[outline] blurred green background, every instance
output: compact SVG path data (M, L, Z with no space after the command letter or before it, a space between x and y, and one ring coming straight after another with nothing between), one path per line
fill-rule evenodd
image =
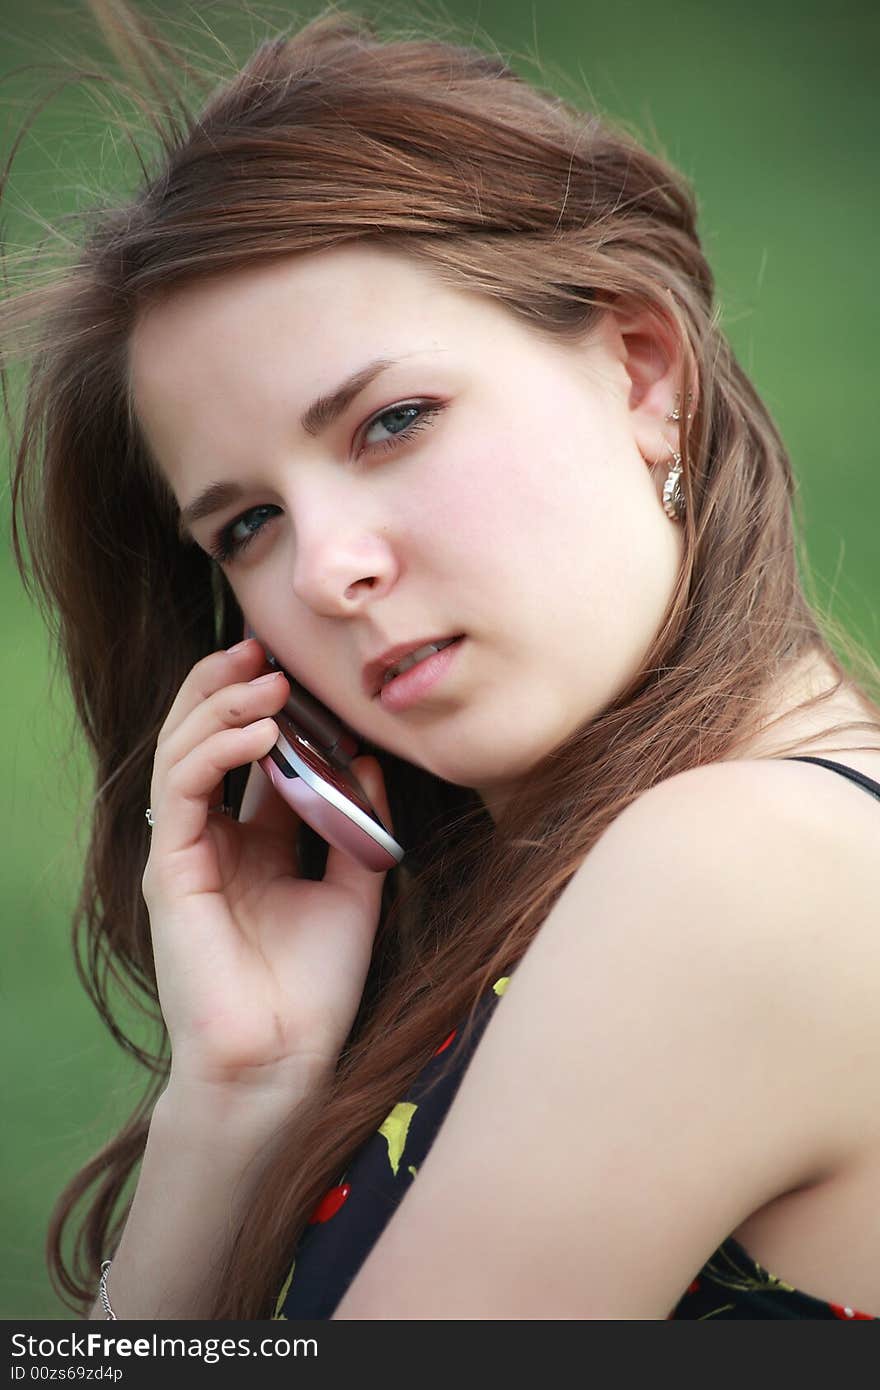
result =
M683 170L697 189L704 245L717 277L722 324L780 426L799 474L811 568L824 603L879 657L877 531L880 483L876 467L877 158L876 58L880 13L876 5L746 0L725 4L576 0L447 0L446 5L396 6L394 12L416 27L420 13L447 21L460 39L486 34L505 55L537 55L547 70L546 84L626 122ZM4 1249L0 1314L4 1319L71 1317L50 1288L42 1250L49 1211L61 1186L126 1117L141 1086L140 1078L103 1029L76 976L70 945L70 918L79 883L90 773L72 725L63 677L51 685L47 638L39 616L23 594L8 545L8 485L4 481L2 511L7 538L0 575L4 623L2 777L0 795L5 958L2 1017L5 1083L1 1229ZM133 175L106 110L85 90L67 89L50 102L19 149L1 216L8 251L44 236L43 220L89 204L97 190L125 189ZM3 163L30 106L55 83L45 65L85 51L107 56L83 5L1 0ZM272 29L322 8L201 3L197 9L169 1L140 8L168 26L168 35L222 63L215 33L239 60ZM369 7L382 18L389 6Z

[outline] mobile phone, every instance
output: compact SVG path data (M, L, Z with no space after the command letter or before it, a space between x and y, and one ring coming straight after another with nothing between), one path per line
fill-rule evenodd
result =
M358 736L297 680L267 651L268 662L285 675L290 684L290 695L282 711L275 716L280 735L269 753L257 761L280 795L312 829L333 846L342 850L368 869L381 873L402 862L405 851L390 833L349 765L359 748ZM252 629L246 628L247 636L256 636Z

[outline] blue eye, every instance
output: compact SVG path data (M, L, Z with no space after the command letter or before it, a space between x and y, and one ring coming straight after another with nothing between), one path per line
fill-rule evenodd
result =
M385 409L369 421L362 433L365 448L357 450L358 456L366 449L386 451L395 447L432 423L445 405L435 402L405 402ZM260 532L268 514L280 513L280 508L271 504L251 507L225 526L213 537L208 547L209 552L218 563L225 564L235 559ZM377 425L385 430L389 438L369 441L368 436ZM243 535L236 534L242 527L246 528Z
M408 437L429 424L440 408L439 406L425 406L415 403L405 403L386 410L369 422L364 433L365 440L375 426L379 425L392 435L389 439L374 441L372 446L384 449L394 446L397 440ZM385 425L386 420L391 424Z
M257 506L246 511L233 521L219 531L210 544L209 549L212 556L218 563L226 563L240 553L262 529L261 525L250 525L250 518L259 518L261 514L281 511L270 504ZM237 537L235 533L239 527L247 524L247 530L243 536Z

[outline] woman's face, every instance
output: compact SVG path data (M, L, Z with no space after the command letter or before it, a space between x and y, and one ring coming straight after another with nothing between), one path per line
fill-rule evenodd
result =
M132 336L130 362L134 409L197 544L210 553L225 544L223 568L246 617L283 666L364 737L448 781L477 789L495 815L519 777L609 704L637 673L667 610L682 555L681 529L663 511L660 493L678 426L664 420L674 401L678 370L647 322L605 314L581 345L546 340L489 298L448 288L424 264L384 249L354 245L297 257L187 286L141 317ZM465 634L443 677L407 709L392 710L363 689L363 665L393 645ZM366 368L371 379L331 413L303 413ZM187 511L209 486L231 488L217 509L194 517Z

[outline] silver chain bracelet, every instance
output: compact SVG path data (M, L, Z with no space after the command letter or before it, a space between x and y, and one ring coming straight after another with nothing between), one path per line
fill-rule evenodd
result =
M111 1266L111 1260L104 1260L101 1265L101 1275L99 1285L99 1296L106 1315L105 1320L118 1320L116 1315L112 1309L106 1287L107 1275Z

